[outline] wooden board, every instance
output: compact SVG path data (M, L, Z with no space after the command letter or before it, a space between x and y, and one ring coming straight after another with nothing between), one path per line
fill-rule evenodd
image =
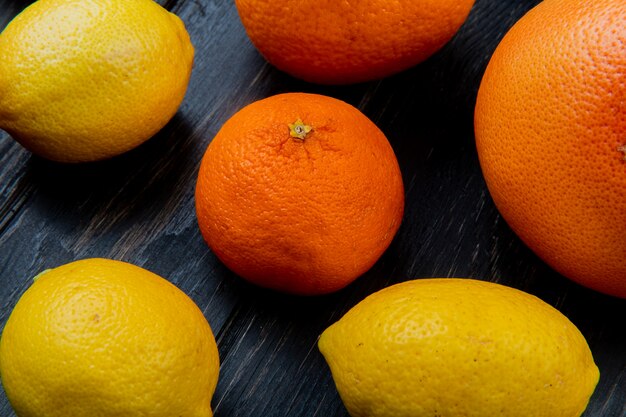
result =
M498 214L487 191L479 167L473 139L473 108L480 79L490 56L503 34L538 0L478 0L467 22L450 44L426 62L396 76L379 81L344 87L315 86L292 78L268 65L247 39L232 0L168 0L160 3L184 19L196 49L196 59L189 92L178 114L158 135L136 150L110 161L78 166L54 164L32 156L4 133L0 133L0 324L4 325L13 306L39 271L88 256L126 260L166 277L186 292L200 306L216 334L222 365L218 387L213 402L216 417L347 417L327 367L315 344L320 333L366 295L393 283L420 277L472 277L498 282L535 294L567 315L587 338L602 376L584 417L626 417L626 302L582 288L554 272L521 243ZM399 158L406 189L406 213L401 229L388 251L370 271L342 292L318 298L292 297L253 287L229 272L206 247L196 225L193 194L200 157L221 125L241 106L273 94L294 91L316 92L340 98L358 107L384 130ZM0 29L30 1L0 0ZM0 417L14 416L3 392L0 396Z

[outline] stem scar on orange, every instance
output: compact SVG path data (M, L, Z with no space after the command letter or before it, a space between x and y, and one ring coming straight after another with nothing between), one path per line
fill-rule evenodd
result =
M212 250L226 266L242 277L258 285L290 293L310 295L328 293L341 289L371 268L391 242L400 225L404 208L404 192L401 174L394 152L383 133L362 113L347 103L326 96L298 93L275 95L248 105L227 121L210 144L202 160L196 188L196 211L202 235Z
M583 285L608 294L626 298L626 105L626 53L626 2L610 0L545 0L524 16L505 36L493 55L480 85L475 114L475 131L480 162L488 187L498 208L511 227L529 247L557 271Z

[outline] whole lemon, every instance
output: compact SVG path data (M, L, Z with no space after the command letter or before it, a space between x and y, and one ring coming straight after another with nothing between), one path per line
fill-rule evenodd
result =
M124 262L102 259L88 259L67 264L40 274L32 286L24 293L9 317L0 341L0 374L7 396L19 417L212 417L210 402L216 386L219 367L218 351L212 332L202 313L189 297L166 280L144 269Z
M27 8L10 23L0 36L0 126L25 147L40 156L62 162L81 162L105 159L132 149L150 138L170 120L177 110L186 92L193 62L194 50L182 21L151 0L39 0Z
M599 373L585 339L574 325L562 314L536 297L508 287L486 282L467 279L422 279L394 285L369 296L323 333L319 341L319 349L329 363L338 391L352 417L483 417L487 416L524 417L575 417L583 412L598 381Z

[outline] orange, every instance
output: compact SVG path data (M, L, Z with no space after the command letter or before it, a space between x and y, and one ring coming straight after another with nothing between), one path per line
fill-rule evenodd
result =
M210 144L202 160L196 190L196 208L200 229L209 246L225 265L244 278L258 285L296 294L317 294L328 293L344 287L370 268L387 248L400 225L404 206L404 194L401 174L393 150L383 133L365 116L349 104L326 96L298 93L275 95L248 105L227 121Z
M278 68L296 77L312 82L328 84L340 84L360 82L384 77L406 69L428 58L450 40L467 18L474 0L402 0L398 1L376 0L345 1L329 0L235 0L236 5L242 22L251 40L265 58Z
M47 159L72 163L93 161L113 157L138 146L159 131L175 114L185 95L193 64L194 50L182 20L152 0L39 0L30 5L9 24L0 36L0 126L27 149Z
M480 163L490 192L503 217L526 244L557 271L579 283L608 294L626 298L626 106L626 53L626 2L611 0L545 0L521 19L504 38L493 55L480 86L475 112L475 132Z

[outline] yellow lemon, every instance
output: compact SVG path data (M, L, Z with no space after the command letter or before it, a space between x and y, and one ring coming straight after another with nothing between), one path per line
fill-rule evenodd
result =
M577 417L583 412L598 381L599 373L585 339L574 325L561 313L532 295L502 285L467 279L425 279L401 283L382 290L366 298L323 333L319 341L319 348L329 364L339 393L351 416L356 417Z
M8 398L18 417L212 417L210 402L216 386L219 368L218 352L212 332L202 313L189 297L166 280L144 269L123 262L101 259L88 259L67 264L40 274L16 305L7 322L0 341L0 375Z
M43 157L61 162L81 162L105 159L132 149L150 138L170 120L177 110L186 92L193 62L194 50L182 21L151 0L39 0L27 8L10 23L0 35L0 128L4 129L26 148Z

